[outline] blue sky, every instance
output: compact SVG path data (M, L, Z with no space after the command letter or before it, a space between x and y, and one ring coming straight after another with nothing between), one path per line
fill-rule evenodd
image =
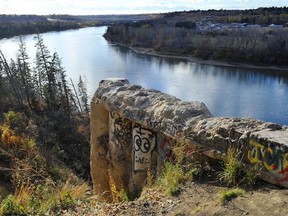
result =
M42 15L53 14L69 14L82 15L89 14L93 15L100 14L128 14L147 13L176 11L202 9L246 9L262 7L281 6L288 6L288 0L0 0L0 14L38 14Z

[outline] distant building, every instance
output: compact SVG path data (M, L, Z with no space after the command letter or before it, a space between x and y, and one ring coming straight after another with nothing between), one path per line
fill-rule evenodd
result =
M206 16L205 19L208 20L214 19L214 17L212 16Z
M244 28L248 25L245 23L232 23L227 27L232 28Z
M283 28L283 25L278 25L272 24L267 27L278 28Z
M255 24L253 25L248 25L245 27L250 28L257 28L261 27L261 25Z

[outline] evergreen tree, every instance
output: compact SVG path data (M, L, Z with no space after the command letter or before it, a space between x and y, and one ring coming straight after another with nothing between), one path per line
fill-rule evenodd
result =
M84 110L83 111L87 114L89 114L89 110L88 97L86 83L84 83L81 76L79 76L78 89L81 102L81 104Z
M33 109L32 105L32 101L35 102L35 96L34 92L33 85L31 70L29 62L29 58L26 49L26 45L22 37L20 37L18 53L17 64L18 70L20 77L21 83L24 89L26 96L27 102L29 106L30 109Z
M77 107L77 108L80 112L81 114L83 111L82 106L80 100L76 89L74 83L72 79L70 77L70 81L74 91L74 95L76 99L75 101L74 97L71 97L71 99L74 103L75 107ZM77 99L77 104L76 102Z
M4 103L5 93L3 85L4 81L3 78L3 74L2 76L3 72L3 66L4 65L0 64L0 116L3 112Z
M0 63L2 71L5 75L9 81L10 84L12 88L11 90L12 90L15 96L18 103L21 104L22 104L22 100L20 92L19 85L17 85L17 83L16 79L14 75L13 68L11 68L7 62L7 61L4 55L0 49ZM13 61L12 62L13 64Z
M71 91L67 83L66 77L66 73L64 69L61 64L61 60L56 52L53 55L53 61L52 59L53 64L52 64L54 68L56 76L56 82L57 90L55 90L57 93L57 99L59 104L62 109L63 110L64 110L68 117L70 117L71 107L70 105L69 94L71 94Z
M45 45L42 37L39 34L35 37L36 41L36 73L38 77L38 81L40 93L40 96L44 98L46 103L49 110L53 110L54 109L55 95L55 72L53 69L51 56L49 51Z

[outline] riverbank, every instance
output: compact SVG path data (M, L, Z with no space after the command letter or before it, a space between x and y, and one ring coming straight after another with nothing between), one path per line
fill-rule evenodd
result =
M288 75L288 67L283 67L272 65L256 65L245 63L233 62L208 59L210 60L205 60L191 56L172 54L174 53L163 53L155 51L153 48L132 47L119 43L115 43L115 44L128 47L134 52L138 54L143 54L155 56L160 57L170 58L184 60L201 64L217 66L234 67L238 67L254 69L267 70L277 70L277 71L285 73L285 75Z

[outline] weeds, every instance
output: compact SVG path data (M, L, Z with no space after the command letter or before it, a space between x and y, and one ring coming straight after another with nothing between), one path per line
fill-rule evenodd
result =
M220 182L224 182L228 184L229 185L237 185L244 184L251 187L256 184L257 181L260 174L261 167L258 166L258 165L251 168L250 167L246 167L242 161L241 151L239 150L235 150L234 148L230 147L227 152L227 158L224 164L223 170L218 173L218 177L220 181Z
M243 196L245 195L245 191L243 189L235 188L237 189L232 189L227 191L223 191L220 195L221 203L224 204L224 203L229 201L233 199L238 197L239 196Z
M185 182L197 179L203 175L205 171L210 169L210 167L206 161L200 160L199 153L198 149L192 147L191 143L186 141L184 137L180 141L172 143L171 144L172 159L165 161L163 167L162 174L156 183L164 192L164 193L172 196L177 195L180 191L183 184Z
M111 174L110 170L108 170L109 181L110 193L112 197L112 202L115 203L121 202L125 202L130 200L129 194L122 188L123 189L118 189L114 180Z
M243 178L243 183L244 183L250 187L251 187L257 184L257 182L259 179L260 171L262 170L262 166L261 166L257 164L252 167L245 167L245 174Z
M162 175L158 180L158 185L163 189L166 194L171 195L173 196L178 194L181 188L181 184L180 183L184 176L184 172L179 164L175 164L175 165L170 162L166 161L164 164L164 167Z
M0 125L0 164L2 168L5 168L4 179L15 189L14 193L3 199L0 208L0 215L44 215L54 211L60 208L65 209L74 207L76 200L83 197L88 188L87 184L82 181L69 171L62 165L60 166L57 159L52 156L49 157L49 160L42 155L50 152L41 151L36 144L35 135L33 132L34 125L21 113L11 111L5 114L5 119Z
M15 193L15 195L10 195L2 201L1 206L1 211L2 215L43 215L48 214L59 209L64 209L73 208L76 204L76 200L84 197L85 192L87 191L88 187L85 183L75 185L69 180L61 187L56 187L52 182L48 180L45 185L37 185L36 187L30 186L21 186Z
M2 201L1 205L0 214L3 215L28 215L25 211L24 207L16 201L15 197L13 195L9 195L7 198Z
M234 185L238 183L240 178L241 178L240 174L242 166L242 164L240 156L241 151L237 151L232 148L229 148L227 152L227 159L224 165L223 171L219 172L218 177L219 175L219 179L221 182L225 182L228 184L234 184Z

